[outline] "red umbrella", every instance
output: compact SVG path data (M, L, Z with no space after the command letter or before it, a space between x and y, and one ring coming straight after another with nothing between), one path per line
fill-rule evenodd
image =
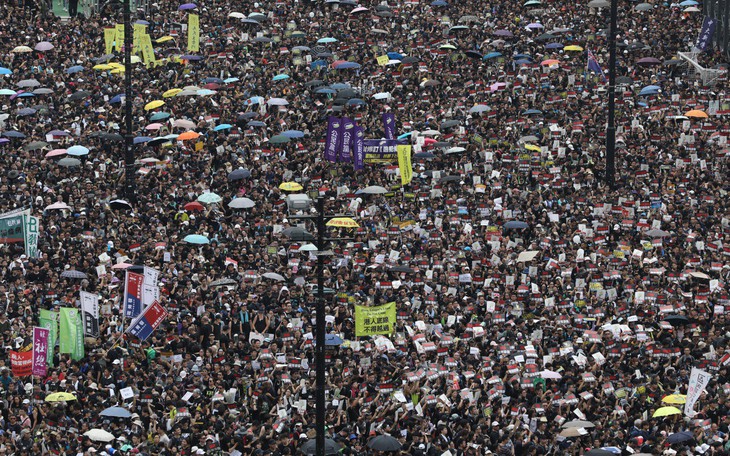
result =
M203 211L204 207L200 202L194 201L195 202L190 202L186 204L185 203L184 209L190 211Z

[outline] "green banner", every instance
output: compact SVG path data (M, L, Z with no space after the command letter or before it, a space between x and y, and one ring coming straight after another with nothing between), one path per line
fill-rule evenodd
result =
M84 355L84 346L83 327L80 314L78 309L70 308L60 308L60 336L59 349L60 353L70 353L73 360L80 360Z
M24 232L25 252L28 258L37 258L38 235L39 231L39 221L38 217L28 215L24 215Z
M24 242L24 234L23 230L24 222L24 214L18 214L0 219L0 243L6 244Z
M47 362L49 367L53 367L53 357L56 344L58 340L58 331L59 313L44 309L41 308L39 318L39 326L40 326L49 330L49 335L47 355Z

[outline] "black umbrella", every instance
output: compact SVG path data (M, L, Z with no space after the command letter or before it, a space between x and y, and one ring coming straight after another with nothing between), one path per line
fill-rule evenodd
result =
M695 439L692 433L687 431L683 431L672 434L667 438L667 442L671 444L686 442Z
M457 182L462 180L462 177L457 175L448 175L450 176L445 176L440 179L440 182Z
M83 279L88 278L86 274L80 271L69 269L70 270L66 270L61 273L61 277L75 279Z
M254 118L258 116L258 113L256 112L250 111L252 112L247 112L243 113L238 116L238 119L246 120Z
M459 125L461 123L457 120L447 120L441 123L441 129L451 128Z
M323 85L324 85L324 81L317 79L305 83L305 86L310 87L317 87Z
M235 170L228 174L228 180L233 181L245 179L251 176L251 172L247 169L240 168Z
M551 41L556 38L556 36L549 33L544 33L535 38L535 41L539 41L537 42L544 41Z
M593 449L583 454L585 455L583 456L614 456L614 453L611 452L607 450L599 449Z
M686 316L682 315L670 315L666 317L663 320L668 322L673 326L680 326L689 324L689 320Z
M122 135L115 133L103 133L99 135L100 138L105 140L108 141L123 141L124 139ZM154 139L153 141L149 141L147 144L153 143Z
M109 205L111 209L122 210L127 210L132 209L132 207L129 202L125 201L126 200L116 199L118 200L113 200L109 202Z
M316 454L316 439L310 439L299 447L299 451L308 456L312 456ZM340 445L331 439L325 439L324 446L324 451L325 455L337 455L340 449Z
M475 50L467 50L465 53L467 56L476 59L481 59L483 58L483 54Z
M239 283L234 280L229 278L222 278L224 279L219 279L212 282L210 284L211 287L229 286L233 286L238 284Z
M146 142L145 144L153 147L171 141L169 138L159 137Z
M529 226L526 222L520 221L508 221L502 226L506 229L524 229L529 227Z
M283 230L282 233L283 235L289 238L293 241L314 241L315 237L310 233L303 229L298 227L293 227Z
M92 95L91 94L91 93L87 91L82 90L74 93L68 97L68 99L73 101L80 100L87 98Z
M48 146L49 145L47 142L39 141L35 141L30 143L23 146L23 150L28 151L38 150Z
M394 266L389 269L390 272L403 273L413 273L416 271L410 267L399 265L395 266Z
M400 451L402 446L399 441L395 438L389 435L380 435L375 437L374 437L367 442L367 447L377 451L391 452Z

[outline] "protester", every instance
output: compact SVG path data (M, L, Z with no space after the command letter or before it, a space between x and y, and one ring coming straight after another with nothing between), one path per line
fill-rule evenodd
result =
M327 330L327 434L346 455L378 454L371 439L386 434L399 440L402 455L581 455L599 447L616 454L717 455L730 454L727 295L729 242L726 78L704 84L694 67L674 57L691 49L703 18L688 2L619 5L616 188L605 185L608 55L608 9L567 2L406 2L394 4L331 2L201 2L193 6L162 0L137 10L134 20L146 21L157 64L133 63L134 195L125 194L124 72L113 63L124 61L118 49L106 56L104 29L122 22L120 11L110 7L87 18L57 19L6 1L0 5L0 65L11 72L2 77L0 210L24 210L39 218L37 255L26 255L27 241L8 232L0 249L2 308L0 454L294 455L315 438L314 320L316 307L316 248L331 249L325 265ZM10 355L31 348L41 315L79 307L82 291L99 298L99 337L86 337L79 357L54 344L46 377L12 374ZM331 163L323 156L329 116L348 117L365 129L366 139L385 138L382 113L394 113L398 136L413 147L413 180L401 188L400 163ZM160 271L154 283L167 318L145 341L135 337L131 319L125 317L127 274L144 271ZM313 198L301 209L288 207L288 195L324 197L325 213L351 216L360 228L327 228L328 247L291 239L284 231L299 225L315 235ZM370 308L393 303L398 317L373 323L382 335L361 338L354 305ZM187 50L189 15L200 15L200 52ZM724 67L722 54L709 48L695 55L702 68ZM701 393L693 394L700 372L710 377ZM303 190L282 190L284 182L297 182ZM194 139L152 139L184 133ZM253 207L230 208L246 197Z

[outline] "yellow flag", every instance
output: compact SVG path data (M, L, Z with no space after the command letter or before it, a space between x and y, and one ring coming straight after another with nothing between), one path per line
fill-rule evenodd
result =
M116 41L115 47L117 51L121 50L124 43L124 24L116 24L115 27L116 32L115 43Z
M115 28L104 28L105 54L111 54L114 48L115 43L116 33L117 33Z
M141 47L141 43L142 37L146 32L146 26L142 24L133 24L133 49L132 53L135 55L139 54Z
M390 334L394 332L396 320L396 302L391 302L384 305L372 307L367 307L355 305L355 324L356 336L368 336L380 334Z
M389 61L389 57L387 55L383 55L378 57L377 58L377 63L382 66L383 66L387 65Z
M200 29L199 28L199 16L196 14L189 14L188 29L188 43L187 47L188 51L194 52L198 52L199 50Z
M402 185L406 185L410 183L412 179L412 174L411 151L412 147L409 145L397 145L397 151L399 167L401 177L401 181Z
M147 66L155 63L155 58L151 40L150 36L145 32L140 39L140 45L144 61Z

